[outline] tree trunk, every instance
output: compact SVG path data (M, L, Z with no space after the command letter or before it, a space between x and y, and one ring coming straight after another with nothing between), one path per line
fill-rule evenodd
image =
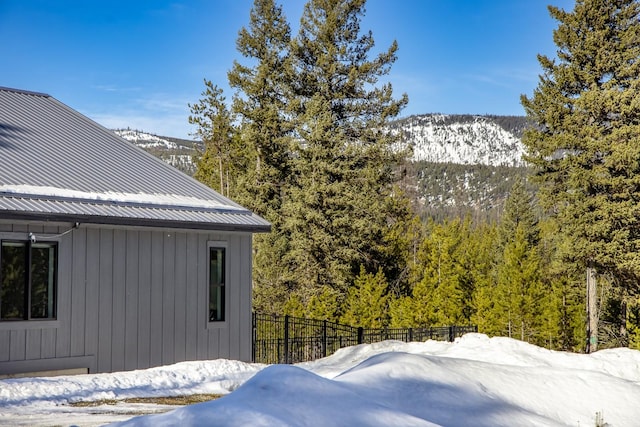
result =
M586 352L591 353L597 351L598 339L598 324L599 318L598 313L597 292L596 274L594 268L588 267L586 272L587 292L587 343Z

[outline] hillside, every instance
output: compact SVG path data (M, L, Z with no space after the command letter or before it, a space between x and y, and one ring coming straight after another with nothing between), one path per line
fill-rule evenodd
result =
M426 114L398 120L392 123L391 128L402 135L402 141L413 149L412 161L407 165L405 182L422 216L439 220L448 217L470 214L476 219L497 219L515 177L524 177L528 172L522 159L523 147L521 143L521 137L527 124L525 117L513 116L485 116ZM186 173L192 175L195 171L194 158L202 148L202 142L155 135L132 129L116 129L117 134Z
M449 163L469 165L504 166L518 167L525 165L522 159L523 147L520 140L526 125L526 118L515 116L483 116L428 114L426 115L413 116L393 122L392 128L401 133L403 141L413 147L413 160L435 163Z
M407 177L413 189L413 195L422 217L440 220L448 217L470 215L476 219L495 220L499 218L505 200L516 177L525 177L528 171L522 158L524 150L520 139L527 125L526 117L517 116L484 116L428 114L405 118L394 122L392 128L401 133L403 141L413 149L412 161L407 168Z
M194 175L196 168L193 159L203 147L201 141L196 141L156 135L142 131L127 129L114 129L114 133L140 147L180 170L190 175Z

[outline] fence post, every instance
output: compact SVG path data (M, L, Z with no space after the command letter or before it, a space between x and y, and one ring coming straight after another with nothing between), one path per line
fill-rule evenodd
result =
M252 314L252 362L256 363L256 353L257 333L257 321L256 317L257 315L254 311Z
M326 357L327 355L327 320L323 320L322 331L322 357Z
M455 327L453 326L449 326L449 342L453 342L455 338L454 334L455 332Z
M289 315L285 315L284 330L284 362L285 364L289 364L290 359L289 352Z
M413 328L410 327L408 330L408 342L413 342Z
M357 332L357 344L363 344L364 338L364 328L362 327L358 327Z

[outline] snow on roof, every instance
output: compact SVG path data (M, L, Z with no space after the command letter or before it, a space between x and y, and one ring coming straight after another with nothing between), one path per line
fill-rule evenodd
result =
M165 207L170 206L174 207L211 209L220 210L245 211L247 210L237 205L225 204L212 200L205 200L198 198L189 196L172 194L156 194L109 192L88 192L45 186L21 185L0 185L0 193L8 193L21 196L32 196L87 201L103 201L127 204L134 204L155 205Z

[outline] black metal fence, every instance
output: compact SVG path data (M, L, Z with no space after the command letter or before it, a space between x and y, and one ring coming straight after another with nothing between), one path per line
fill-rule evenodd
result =
M388 340L398 340L406 342L417 341L424 341L429 339L453 342L456 337L471 332L477 332L477 326L452 326L421 328L398 328L368 329L340 324L323 320L306 319L289 316L281 316L253 313L253 362L272 364L279 363L288 364L315 360L329 355L341 348L357 344L372 343Z

